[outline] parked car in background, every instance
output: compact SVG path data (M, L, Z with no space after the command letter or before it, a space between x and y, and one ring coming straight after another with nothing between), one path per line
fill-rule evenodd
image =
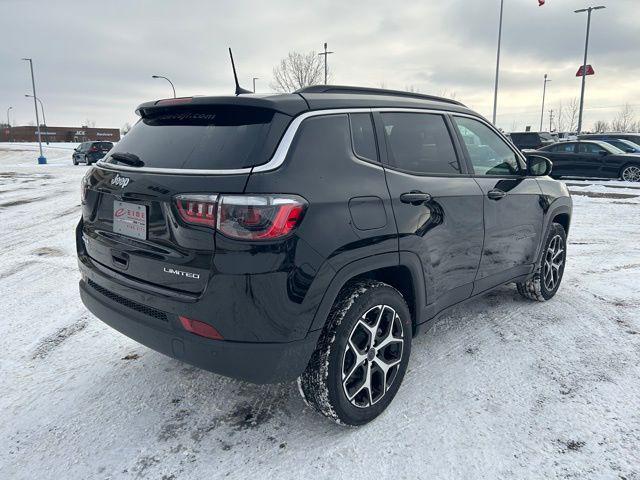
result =
M297 380L304 399L320 413L343 424L362 425L379 415L393 399L406 373L413 336L445 309L506 283L515 282L522 297L542 302L554 296L562 279L573 202L565 185L548 177L552 164L540 155L526 158L485 119L455 100L403 92L353 87L317 86L282 95L183 98L147 102L136 110L142 119L82 181L82 215L76 231L82 301L97 317L133 339L163 353L220 374L257 383Z
M618 148L626 153L640 154L640 145L628 140L620 139L609 138L601 140L602 141Z
M74 151L72 157L73 164L77 165L80 163L86 163L88 166L103 158L110 151L114 144L112 142L100 141L94 141L92 142L82 142Z
M553 164L552 177L557 178L565 176L578 177L609 178L619 178L626 181L640 181L640 155L630 154L606 142L586 140L588 141L578 141L562 142L539 149L539 154L549 158Z
M618 133L612 132L610 133L586 134L581 134L578 138L581 140L600 140L607 141L610 139L620 139L630 141L640 146L640 133Z
M556 143L556 139L549 133L545 132L510 132L510 139L515 146L521 150L528 149L537 149L551 144Z

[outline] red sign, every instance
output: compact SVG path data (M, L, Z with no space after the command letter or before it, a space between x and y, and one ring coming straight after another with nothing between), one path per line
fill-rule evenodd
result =
M589 64L587 65L586 66L586 75L594 75L595 73L593 67ZM581 65L576 74L576 77L580 77L583 76L583 65L582 67Z

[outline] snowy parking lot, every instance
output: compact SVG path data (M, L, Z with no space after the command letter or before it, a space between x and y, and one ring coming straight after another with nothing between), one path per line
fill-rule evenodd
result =
M80 215L79 184L88 167L71 165L71 145L53 145L44 150L50 164L38 167L35 146L0 144L0 305L6 314L0 332L0 471L5 479L218 478L417 478L494 479L557 478L640 479L640 186L621 182L567 180L573 194L574 210L564 282L554 300L535 304L520 298L513 286L505 286L480 299L458 306L437 320L428 332L414 339L408 373L396 398L382 417L361 428L342 428L313 413L301 400L295 383L261 386L236 381L191 367L148 349L104 325L85 310L78 296L74 230Z

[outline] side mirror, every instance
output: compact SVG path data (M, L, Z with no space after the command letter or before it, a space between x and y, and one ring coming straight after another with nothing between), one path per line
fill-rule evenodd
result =
M552 162L548 158L538 155L528 155L527 158L527 170L529 175L534 176L545 176L550 174L552 170Z

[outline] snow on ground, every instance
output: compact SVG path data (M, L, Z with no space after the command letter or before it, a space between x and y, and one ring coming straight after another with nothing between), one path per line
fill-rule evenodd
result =
M47 147L48 166L36 166L37 153L32 148L0 145L0 292L0 305L5 314L0 337L0 471L5 479L211 478L515 478L640 479L640 197L576 196L565 280L557 296L548 303L533 303L520 298L510 285L458 307L439 319L430 331L415 339L408 374L393 404L377 421L360 428L342 428L319 417L302 403L295 384L257 386L221 377L189 366L145 348L102 324L85 310L78 297L74 231L79 215L79 180L88 167L71 165L69 146ZM620 193L606 182L584 182L600 193Z

